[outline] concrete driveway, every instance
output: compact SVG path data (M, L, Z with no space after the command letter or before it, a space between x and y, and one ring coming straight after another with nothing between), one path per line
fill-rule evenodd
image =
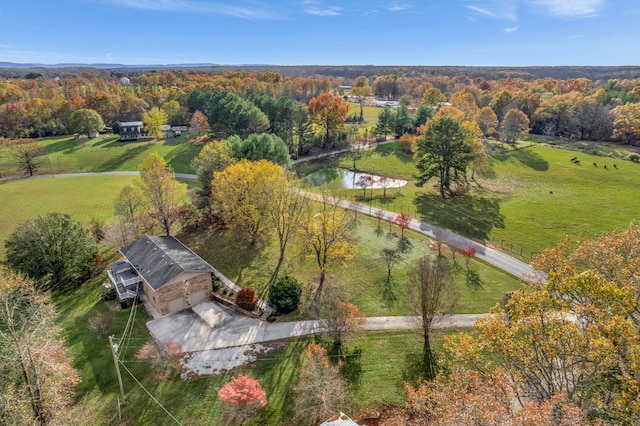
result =
M154 338L161 343L177 343L185 355L181 361L185 378L201 375L208 375L227 371L242 365L255 361L258 354L264 353L282 344L288 338L313 334L323 331L319 321L303 321L279 323L270 323L247 317L228 308L212 302L205 302L183 311L160 317L147 322L147 326ZM391 317L367 317L364 329L368 331L397 330L405 330L419 328L417 317L407 316L395 316ZM467 315L453 315L445 318L437 324L436 328L470 328L476 320L483 315L469 314Z

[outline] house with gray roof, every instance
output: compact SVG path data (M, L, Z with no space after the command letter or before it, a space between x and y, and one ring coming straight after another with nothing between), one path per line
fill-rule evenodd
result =
M185 309L212 298L212 277L216 270L173 236L150 236L146 235L120 250L125 259L113 264L108 268L108 275L121 301L133 300L142 293L146 294L147 299L159 313L163 315Z

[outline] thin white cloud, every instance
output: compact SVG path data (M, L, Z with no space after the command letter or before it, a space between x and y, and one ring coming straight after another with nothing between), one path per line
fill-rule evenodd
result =
M394 12L403 11L407 9L407 6L403 5L396 5L389 7L387 10Z
M495 18L497 17L494 13L476 6L472 5L465 5L465 7L469 9L482 15L483 15L490 17Z
M341 8L333 6L323 8L311 7L305 9L305 13L312 15L321 16L337 16L341 14Z
M207 2L200 0L102 0L113 4L131 9L145 10L167 12L194 13L204 13L208 14L230 16L243 19L278 19L279 17L272 12L257 4L252 4L250 8L236 5L231 5L220 2Z
M499 20L517 21L518 19L516 7L514 3L510 1L490 1L488 2L482 2L481 6L473 4L466 4L465 7L478 15Z
M562 17L584 17L597 15L599 11L604 5L605 1L603 0L530 0L533 6L538 6L553 16Z
M504 28L504 32L506 33L510 33L518 30L520 28L517 26L513 27L510 27Z

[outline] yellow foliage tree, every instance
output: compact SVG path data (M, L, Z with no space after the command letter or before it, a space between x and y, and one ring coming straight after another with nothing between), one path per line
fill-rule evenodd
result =
M151 110L143 115L143 122L148 133L150 135L156 139L161 139L163 136L163 126L167 124L168 120L168 117L166 113L163 109L154 106Z
M591 241L581 237L577 241L567 238L555 248L546 250L532 264L549 275L546 283L532 283L529 289L517 291L502 305L496 306L490 314L477 322L472 333L445 339L445 352L450 363L477 371L484 375L505 374L514 386L513 394L537 401L542 401L558 395L584 409L590 418L599 418L614 424L638 424L640 420L640 324L638 320L640 287L640 226L633 224L627 230L610 234Z
M178 213L177 182L173 170L160 155L156 153L151 153L143 162L140 167L140 179L139 186L146 201L148 208L151 212L150 216L161 225L167 236L171 235L171 227L177 221Z
M261 237L272 230L269 220L269 212L275 200L274 194L278 189L283 187L287 178L283 168L267 160L260 160L254 163L244 159L239 162L229 166L222 171L214 173L212 192L212 205L228 228L241 238L247 239L251 245L255 245Z
M353 246L350 241L355 223L351 212L339 206L339 201L323 193L318 200L319 210L310 209L308 218L302 227L302 232L305 243L303 249L307 256L314 260L320 273L316 296L316 300L320 299L327 272L335 263L344 263L353 257Z

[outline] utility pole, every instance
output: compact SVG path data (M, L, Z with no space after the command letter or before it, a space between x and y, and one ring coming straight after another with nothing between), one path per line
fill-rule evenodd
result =
M113 342L113 336L109 336L109 342L112 353L119 385L120 392L123 399L124 401L125 396L123 386L120 370L119 365L118 354L117 356L118 345Z

